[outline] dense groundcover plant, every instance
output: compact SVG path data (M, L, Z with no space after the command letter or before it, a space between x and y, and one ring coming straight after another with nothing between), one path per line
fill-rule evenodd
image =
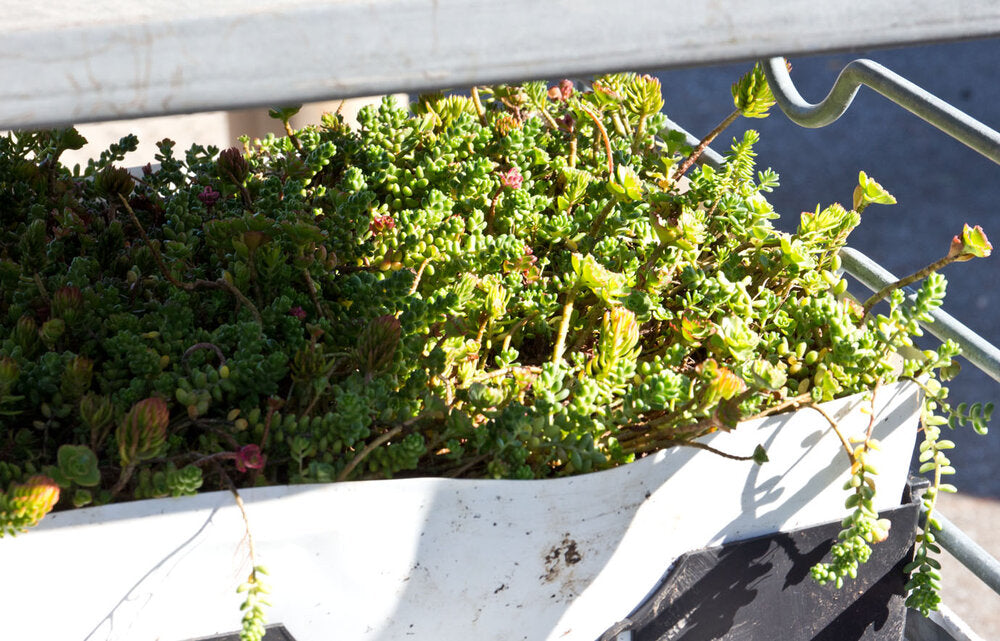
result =
M468 96L423 96L408 109L389 100L361 112L356 132L332 114L319 125L224 151L196 146L180 157L169 139L159 143L158 168L134 177L119 165L137 141L127 136L81 171L60 166L59 154L84 142L74 130L12 134L0 140L0 444L0 534L28 528L52 508L261 485L431 475L527 479L579 473L622 464L663 447L698 444L696 438L747 419L873 389L904 376L925 387L923 460L936 479L929 503L950 468L939 426L950 420L984 430L989 408L950 408L941 381L953 375L955 344L916 354L900 368L893 361L944 296L943 264L990 253L982 230L966 226L943 259L917 275L923 285L908 303L899 288L860 304L845 294L838 253L866 206L895 200L863 172L849 207L835 204L802 214L796 233L778 232L766 194L779 183L775 173L755 170L753 130L734 140L722 168L694 164L699 154L678 132L665 131L659 82L647 76L617 73L586 85L532 83L475 90ZM844 531L829 562L813 569L817 580L838 583L854 572L887 527L871 509L875 471L865 457L877 442L844 443L853 465ZM933 535L927 530L913 568L911 605L926 610L937 603ZM764 117L773 100L758 68L733 85L734 116ZM766 461L761 449L724 455ZM890 303L881 314L872 310L881 297Z

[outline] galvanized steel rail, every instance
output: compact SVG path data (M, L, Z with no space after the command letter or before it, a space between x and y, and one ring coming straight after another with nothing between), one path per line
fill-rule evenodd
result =
M848 108L862 85L868 86L996 163L1000 164L1000 133L881 65L866 59L855 60L844 67L827 96L820 103L812 104L804 100L794 86L784 58L776 57L761 62L777 103L792 121L804 127L819 128L836 121ZM996 380L1000 382L1000 350L943 310L937 310L931 314L935 322L925 326L928 331L942 340L954 340L962 347L963 355L972 363ZM842 252L845 270L874 291L899 279L856 249L845 248ZM912 290L906 289L909 296L915 295Z
M1000 562L939 512L935 510L934 518L940 523L941 529L935 533L936 542L947 551L994 591L1000 594ZM922 507L921 526L925 526L925 512Z
M867 86L995 162L1000 164L1000 133L919 87L915 84L874 61L863 59L854 60L843 68L827 96L820 103L812 104L804 100L794 86L784 58L776 57L761 62L769 84L780 107L792 121L804 127L819 128L835 122L848 108L862 85Z
M474 0L152 0L144 2L57 0L42 1L0 0L0 129L17 129L155 115L292 104L395 92L421 92L514 80L575 76L627 69L660 69L758 58L995 36L1000 30L1000 11L993 0L963 0L959 3L901 0L814 2L805 7L801 0L748 0L704 3L673 0L478 1Z
M834 122L847 110L862 85L866 85L1000 165L1000 133L936 97L881 65L869 60L855 60L844 67L826 98L817 104L810 104L801 97L791 79L784 58L771 58L761 62L777 103L792 121L804 127L817 128ZM943 340L952 340L959 344L965 357L974 365L1000 382L1000 350L943 310L938 309L931 313L934 322L923 325L930 333ZM1000 593L1000 563L945 517L935 512L942 529L936 535L937 542L995 592ZM845 270L874 292L899 279L859 251L845 247L841 253ZM912 289L904 288L908 298L917 295Z

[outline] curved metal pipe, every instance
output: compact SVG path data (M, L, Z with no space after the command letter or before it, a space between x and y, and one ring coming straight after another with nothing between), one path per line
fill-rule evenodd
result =
M820 103L812 104L803 99L796 89L788 71L784 58L776 57L761 62L766 77L778 104L786 115L795 123L808 128L819 128L836 121L848 108L862 85L867 86L985 156L1000 165L1000 133L989 127L881 65L865 58L856 60L844 67L827 96Z

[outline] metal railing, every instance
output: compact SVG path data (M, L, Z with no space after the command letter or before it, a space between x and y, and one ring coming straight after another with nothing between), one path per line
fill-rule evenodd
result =
M761 62L777 103L792 122L805 127L822 127L835 121L847 110L862 85L867 86L1000 165L1000 133L966 114L881 65L870 60L855 60L844 67L827 96L820 103L810 104L799 95L790 76L785 60L779 57ZM936 542L995 592L1000 594L1000 562L935 509L935 517L942 527L936 534ZM953 317L940 309L932 312L933 323L924 324L925 329L940 339L954 341L961 347L962 353L970 362L995 380L1000 382L1000 350ZM874 292L899 279L864 254L852 248L844 248L842 252L844 270ZM956 641L974 638L960 625L953 625L947 616L926 622L911 617L907 628L908 639L950 639ZM913 297L917 293L906 287L907 297ZM922 514L921 527L926 526Z
M777 57L761 62L777 103L790 120L804 127L819 128L835 122L848 108L862 86L867 86L1000 165L1000 133L966 114L881 65L870 60L855 60L844 67L826 98L817 104L810 104L802 98L793 83L784 58ZM922 324L927 331L941 340L952 340L961 347L963 356L972 364L1000 383L1000 349L943 310L939 309L931 313L932 323ZM935 509L935 517L942 527L936 534L938 544L995 592L1000 594L1000 562ZM841 253L845 271L871 290L876 291L898 280L892 273L858 250L846 246ZM928 639L958 641L976 638L964 632L961 622L954 624L951 613L927 622L915 620L908 623L908 640L913 641ZM724 162L723 156L708 148L699 161L717 167ZM667 128L684 133L689 144L696 147L699 139L668 119ZM903 289L909 299L917 293L910 288ZM620 636L618 641L628 641L629 636Z

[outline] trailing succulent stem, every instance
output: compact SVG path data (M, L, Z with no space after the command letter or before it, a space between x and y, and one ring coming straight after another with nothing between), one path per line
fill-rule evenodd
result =
M992 246L980 226L971 227L966 223L961 236L956 235L953 239L948 252L945 256L908 276L887 285L874 294L862 304L863 313L867 315L875 305L892 292L925 278L931 274L954 262L963 262L976 257L988 257L992 250Z
M223 278L216 281L198 280L192 283L181 282L174 277L166 266L158 249L150 241L140 222L124 197L119 194L121 200L144 242L154 257L159 268L164 277L174 286L189 291L193 290L199 287L214 289L223 289L232 293L235 298L249 309L258 323L261 322L260 314L256 307L234 285Z
M266 596L271 591L262 578L268 575L267 569L258 563L250 525L243 500L235 486L230 483L230 489L241 514L245 528L245 537L251 569L246 581L237 588L237 592L245 594L245 598L240 607L242 612L241 627L239 635L240 641L262 641L266 632L266 621L265 608L271 605Z
M869 426L864 436L854 440L846 437L835 420L817 406L809 406L821 413L839 437L851 462L850 478L843 488L851 493L845 503L845 507L854 511L842 521L843 528L830 552L834 560L829 563L818 563L811 568L812 577L822 585L832 581L837 588L843 587L845 577L856 578L859 566L868 560L872 552L871 545L883 541L888 535L890 523L887 519L880 519L873 502L876 491L874 477L878 474L870 455L871 451L879 449L879 442L871 437L876 418L875 403L877 384L872 393Z
M920 474L932 473L931 484L921 497L925 520L923 531L917 535L917 545L913 560L904 569L910 577L906 587L908 593L906 605L926 615L937 608L940 601L940 564L934 556L942 552L936 544L934 531L942 528L934 513L940 492L953 493L957 491L954 485L944 482L944 477L956 473L946 452L956 446L953 441L941 438L941 426L948 426L951 430L969 422L978 434L985 434L994 404L975 404L970 407L963 403L956 407L951 406L945 401L949 391L935 379L927 379L927 371L954 367L952 358L958 354L957 345L947 341L938 351L926 354L926 361L914 381L921 385L925 395L921 413L923 439L919 447ZM941 413L948 414L947 419Z

